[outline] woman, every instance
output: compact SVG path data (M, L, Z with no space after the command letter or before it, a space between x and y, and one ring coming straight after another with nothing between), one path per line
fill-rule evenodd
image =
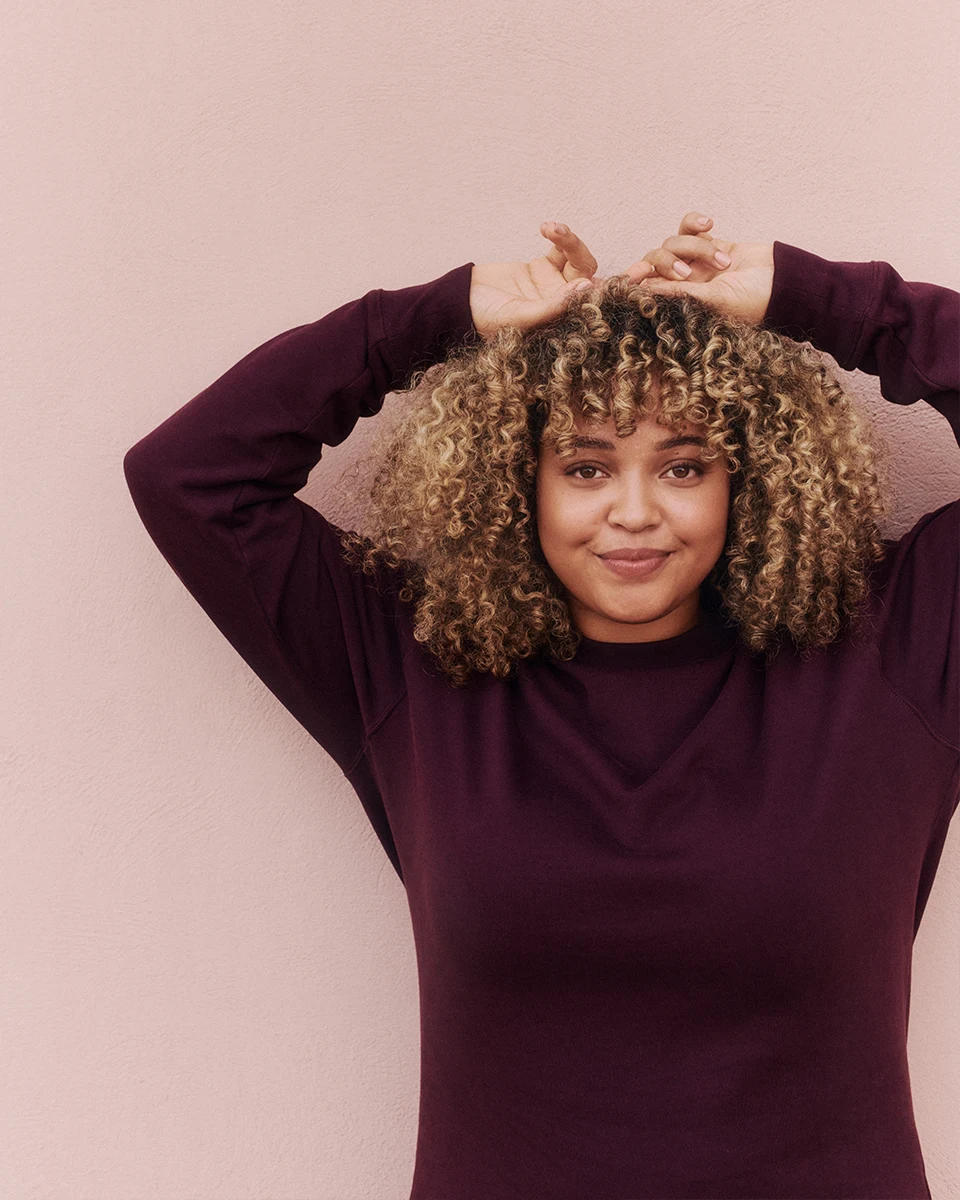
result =
M886 262L836 263L779 242L764 246L714 238L693 212L665 242L619 276L597 281L595 259L575 234L544 225L551 251L529 263L465 264L426 284L367 295L263 343L126 453L124 469L138 513L164 557L225 636L349 778L407 891L419 967L422 1077L413 1200L623 1200L640 1197L930 1197L912 1112L906 1046L912 944L958 799L960 732L960 499L924 515L897 543L879 539L882 493L864 423L805 339L847 368L877 374L888 401L932 403L960 436L960 295L940 286L905 282ZM295 496L322 455L401 388L410 406L371 486L370 533L340 531Z

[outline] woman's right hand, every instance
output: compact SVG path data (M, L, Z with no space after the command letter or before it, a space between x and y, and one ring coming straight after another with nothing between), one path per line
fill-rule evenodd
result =
M524 330L546 323L561 315L571 294L577 287L592 284L598 263L580 238L565 226L543 221L540 227L541 234L553 243L545 255L523 262L505 262L475 265L472 270L469 300L474 326L485 340L490 339L501 326L509 325Z
M660 247L650 251L624 272L629 280L654 293L691 295L724 313L752 324L760 324L770 302L774 271L773 245L729 241L706 232L712 226L712 219L696 212L688 212L681 221L677 236L667 238ZM726 256L727 262L715 258L718 252Z

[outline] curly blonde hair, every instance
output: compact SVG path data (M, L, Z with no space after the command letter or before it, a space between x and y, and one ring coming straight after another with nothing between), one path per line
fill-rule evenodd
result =
M563 455L571 453L577 422L614 420L618 436L627 436L644 416L676 428L685 420L705 427L704 460L722 459L732 479L725 549L700 589L703 607L721 610L748 650L774 657L784 633L805 653L827 646L850 627L869 593L870 571L885 556L878 523L886 516L885 489L876 473L888 451L812 347L726 316L687 295L653 295L619 275L573 298L561 316L529 331L503 326L487 343L466 337L440 362L414 372L398 395L409 403L398 425L375 443L366 532L337 530L346 560L372 575L384 566L398 578L400 599L415 604L414 635L458 687L477 671L506 679L519 661L540 652L568 661L580 643L561 584L544 558L536 532L537 458L546 439Z

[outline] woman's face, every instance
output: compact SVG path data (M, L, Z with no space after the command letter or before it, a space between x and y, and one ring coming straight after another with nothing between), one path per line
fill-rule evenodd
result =
M700 588L725 546L731 481L721 459L704 464L696 444L661 445L681 435L701 436L705 429L685 422L676 432L646 417L631 435L617 439L612 417L604 424L578 425L578 451L562 460L551 443L541 444L537 468L537 518L540 543L547 562L565 588L573 622L585 637L606 642L648 642L676 636L697 624L700 618ZM611 565L610 553L641 548L668 551L648 574L631 565Z

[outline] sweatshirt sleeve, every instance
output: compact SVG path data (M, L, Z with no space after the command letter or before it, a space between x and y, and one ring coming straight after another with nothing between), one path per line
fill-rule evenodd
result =
M923 399L946 418L960 446L960 292L924 282L906 282L887 262L834 262L781 242L774 242L774 285L762 326L829 353L842 368L878 376L881 395L893 403L907 405ZM960 748L960 498L924 514L898 542L888 544L888 557L879 574L880 625L878 637L882 668L890 684L926 723L933 734L953 747Z
M414 370L442 359L454 345L474 332L469 301L472 261L429 282L396 290L374 289L315 321L284 331L258 346L126 452L122 468L136 511L162 556L209 617L267 687L347 773L365 750L368 732L405 691L397 630L397 581L385 569L371 577L343 561L336 527L297 496L325 447L339 445L361 418L379 413L386 394L405 385Z

